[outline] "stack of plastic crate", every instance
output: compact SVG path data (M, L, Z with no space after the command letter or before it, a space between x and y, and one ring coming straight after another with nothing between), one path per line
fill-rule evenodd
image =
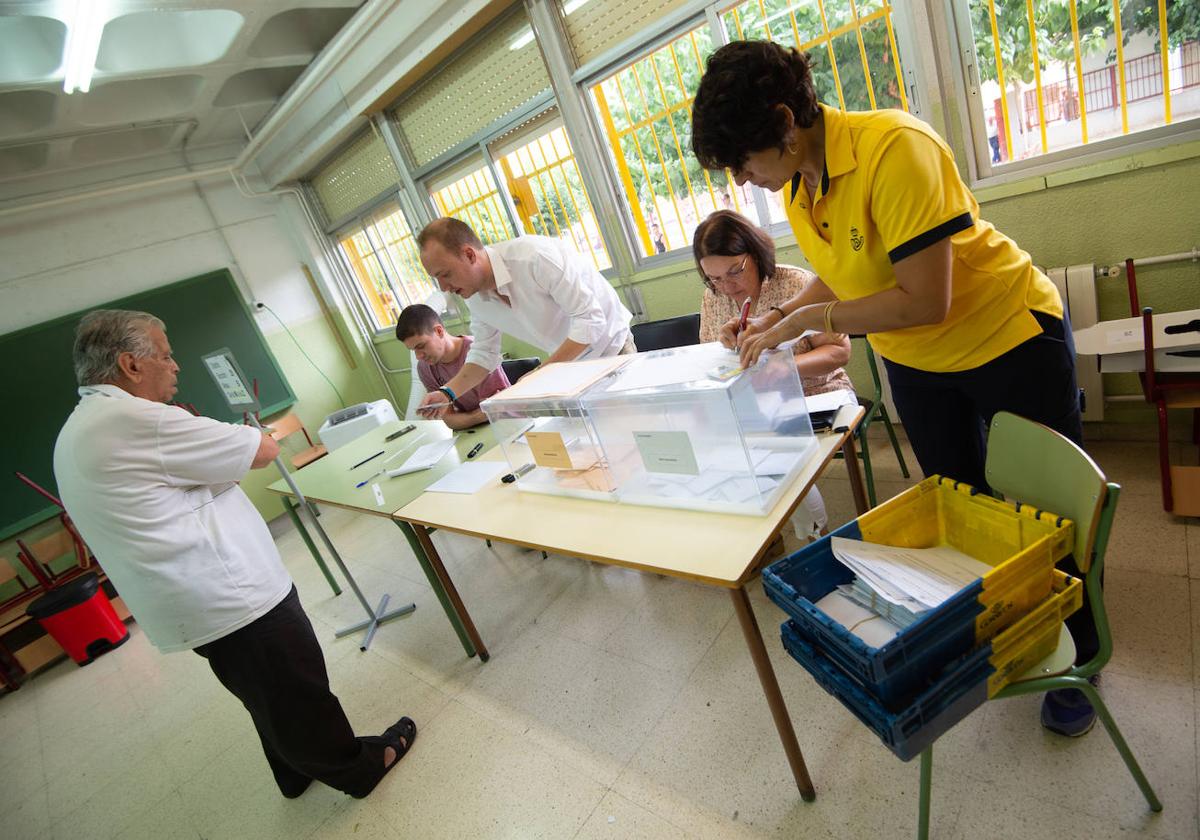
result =
M920 548L948 545L992 567L991 571L921 617L880 647L872 647L814 605L839 585L851 582L855 575L835 558L827 537L768 567L762 575L767 594L792 617L782 625L782 640L789 653L903 760L911 759L988 698L1054 650L1062 621L1082 605L1082 582L1053 568L1073 548L1073 523L1053 513L993 498L964 484L934 475L835 531L832 535L886 545Z

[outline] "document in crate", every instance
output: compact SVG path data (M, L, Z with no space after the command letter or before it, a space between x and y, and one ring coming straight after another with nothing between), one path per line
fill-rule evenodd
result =
M919 619L926 611L938 607L964 587L991 571L991 567L949 546L926 548L893 547L833 536L830 547L838 560L857 576L851 584L839 586L837 592L843 597L883 618L901 630Z

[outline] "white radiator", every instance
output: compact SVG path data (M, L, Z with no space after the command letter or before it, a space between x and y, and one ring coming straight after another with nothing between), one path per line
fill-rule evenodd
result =
M1094 264L1084 264L1046 270L1047 277L1056 285L1067 309L1073 331L1092 326L1098 322L1098 310ZM1104 402L1103 382L1099 367L1099 356L1082 354L1077 356L1077 372L1078 384L1085 394L1085 409L1082 416L1085 421L1102 421L1104 417Z

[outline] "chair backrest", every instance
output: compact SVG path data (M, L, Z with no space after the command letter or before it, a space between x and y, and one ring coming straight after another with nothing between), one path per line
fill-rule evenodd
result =
M698 312L690 314L662 320L631 325L631 331L638 351L655 350L699 344L700 316Z
M18 581L23 589L27 588L20 576L19 571L8 558L4 556L0 556L0 586L14 580Z
M303 430L303 424L297 415L293 412L289 412L282 417L272 421L266 425L270 432L271 437L276 441L280 441L294 433Z
M860 350L864 354L872 380L873 388L872 400L874 405L879 405L882 399L882 383L875 354L866 336L860 334L850 336L852 340L852 346L855 352Z
M541 364L541 359L536 357L526 357L526 358L503 360L501 364L503 370L510 384L515 384L520 378L534 369Z
M1070 518L1076 524L1074 556L1080 572L1087 573L1093 561L1106 542L1107 534L1098 534L1109 491L1113 488L1113 505L1119 486L1107 484L1104 473L1085 451L1066 437L1043 425L1007 412L999 412L992 419L987 447L986 474L989 485L1011 499Z

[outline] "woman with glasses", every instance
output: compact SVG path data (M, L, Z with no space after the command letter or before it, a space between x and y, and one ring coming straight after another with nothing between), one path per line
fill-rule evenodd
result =
M722 342L740 347L743 363L753 363L761 352L810 329L865 334L884 361L894 402L924 474L948 476L985 489L985 428L997 411L1009 411L1047 425L1079 444L1083 439L1071 330L1057 289L1017 244L980 217L980 207L961 177L949 146L928 124L898 109L848 113L819 102L807 55L768 41L737 41L720 48L709 59L693 103L692 146L698 160L707 169L730 169L738 185L750 182L768 191L780 191L799 248L821 277L791 299L762 313L735 336L732 320L721 327ZM1081 735L1093 725L1095 713L1080 691L1051 692L1043 709L1043 723L1054 732ZM1098 641L1090 611L1086 608L1068 619L1081 662L1094 656ZM1078 575L1069 557L1061 568Z
M776 263L774 243L765 233L743 216L728 210L718 210L700 223L693 236L693 254L705 288L701 306L700 339L701 343L719 340L722 325L732 318L738 318L745 301L750 300L750 315L758 315L776 308L797 295L818 278L802 268ZM851 347L847 334L815 333L801 338L792 348L805 395L841 390L853 391L853 386L842 366L850 359ZM793 526L798 538L804 540L826 532L827 516L820 493L814 485L804 500L804 509L793 516Z

